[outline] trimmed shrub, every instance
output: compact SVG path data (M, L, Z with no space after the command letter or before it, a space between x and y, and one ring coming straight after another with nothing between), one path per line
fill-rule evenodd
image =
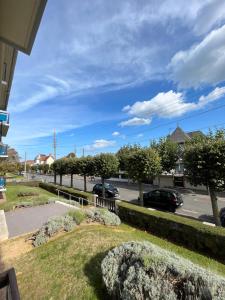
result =
M85 211L84 211L80 209L74 209L70 210L67 214L68 215L74 220L77 225L81 224L86 218L87 217Z
M51 218L42 226L38 232L33 235L33 246L36 247L41 245L42 244L46 243L49 239L49 238L53 236L57 233L63 230L69 232L67 231L71 231L76 225L72 217L71 217L67 215L63 217L57 217Z
M45 231L41 230L36 234L34 241L33 239L33 246L36 247L37 247L48 242L49 237L45 234Z
M57 195L58 193L57 189L58 190L60 190L64 192L68 193L74 196L75 197L71 200L79 202L79 199L77 198L82 198L84 199L83 203L84 205L88 205L88 201L85 200L93 201L92 200L93 195L91 193L80 191L76 189L70 188L63 186L57 185L50 183L40 183L39 186L40 187L48 191ZM68 199L70 197L67 195L61 195L64 197Z
M225 299L225 279L198 266L185 259L152 244L148 242L128 242L111 250L103 260L101 265L103 280L110 295L115 299L133 300L146 299L159 300L163 299L168 300L176 300L174 299L185 300L191 299L200 300L220 300Z
M39 187L40 181L20 181L14 182L15 181L11 182L7 182L7 186L14 186L19 185L33 187Z
M120 218L115 214L105 209L99 208L101 209L96 208L98 209L91 209L86 211L87 216L93 221L99 222L105 225L112 226L117 226L121 224Z
M39 196L39 193L35 192L21 192L17 194L17 197L24 197L35 196Z
M206 225L201 222L173 214L159 211L152 211L142 207L125 202L117 202L117 211L118 215L122 221L138 227L159 236L188 247L196 251L201 252L217 259L220 259L224 261L225 253L225 230L221 227L214 227Z

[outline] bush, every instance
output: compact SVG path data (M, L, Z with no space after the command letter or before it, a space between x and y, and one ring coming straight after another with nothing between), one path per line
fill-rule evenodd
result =
M225 282L224 278L218 276L194 264L189 261L161 248L146 242L128 242L111 250L103 260L101 265L103 280L110 295L117 299L132 300L147 299L151 300L164 299L172 300L179 299L185 300L189 299L202 300L220 300L225 299Z
M101 209L91 209L86 211L87 215L92 221L96 221L101 223L105 225L112 226L117 226L121 224L120 218L115 214L105 209L99 208Z
M71 231L74 228L76 224L73 219L73 218L67 215L63 217L58 217L50 218L40 229L33 237L33 243L34 247L40 246L42 244L46 243L49 239L49 238L53 236L57 233L63 230L69 232L67 231Z
M206 254L217 259L222 259L224 262L225 252L225 232L224 228L205 225L201 222L173 214L159 211L151 211L145 208L125 202L117 202L118 214L121 220L132 225L134 225L140 228L167 239L188 247L192 249Z
M68 193L74 196L74 199L72 200L79 202L79 199L77 198L82 198L84 199L83 203L84 205L88 205L88 201L86 200L92 201L93 194L77 190L63 186L61 186L49 183L40 183L39 186L40 187L52 193L57 194L58 194L58 190ZM69 197L70 196L64 195L64 197L68 199Z
M21 192L17 194L17 197L24 197L35 196L39 196L39 193L35 192Z
M86 213L83 210L79 209L72 209L74 210L70 210L67 214L71 217L72 217L73 221L76 221L74 222L78 225L84 221L86 217Z
M39 187L40 181L18 181L16 182L7 182L7 185L10 186L14 186L19 185L33 187Z

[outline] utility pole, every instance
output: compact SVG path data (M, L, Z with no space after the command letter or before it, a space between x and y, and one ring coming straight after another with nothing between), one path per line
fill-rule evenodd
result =
M54 128L53 137L53 142L54 156L55 161L56 159L56 132Z
M26 177L27 167L26 153L25 151L25 156L24 169L24 177Z
M82 155L84 158L85 152L84 147L83 149L83 155Z

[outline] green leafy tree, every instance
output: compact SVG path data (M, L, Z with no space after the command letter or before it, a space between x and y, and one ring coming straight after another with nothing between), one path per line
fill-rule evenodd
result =
M42 164L42 170L44 174L47 174L49 171L50 166L48 164L44 164L43 166Z
M114 154L108 153L102 153L98 155L97 154L94 158L95 170L95 175L100 176L101 178L103 189L103 198L105 198L105 179L107 179L111 177L117 173L118 171L119 166L119 162L117 158Z
M74 176L75 174L79 174L79 169L78 158L75 157L75 156L73 157L68 158L64 159L66 160L66 173L70 174L71 178L70 182L70 186L73 187L74 185Z
M204 185L208 188L211 200L212 208L215 221L216 225L221 226L220 222L217 199L217 192L225 190L225 131L219 130L214 133L210 132L205 136L199 136L195 137L189 142L185 145L184 160L185 172L191 184L195 186L200 185Z
M62 185L62 176L67 173L67 160L64 158L59 159L55 160L53 164L52 165L52 169L54 172L54 182L56 185L56 175L59 175L60 177L60 185Z
M153 141L153 142L150 147L153 148L157 150L161 159L161 163L162 171L169 172L173 169L175 169L176 163L179 158L179 149L178 144L172 141L167 138L161 138L158 143Z
M139 184L139 195L140 203L143 207L143 182L147 179L152 179L159 174L160 174L161 170L161 161L159 156L156 150L151 148L139 148L131 154L128 158L128 163L129 167L128 172L130 178L131 178Z
M79 174L83 176L84 178L84 191L87 191L87 176L91 176L95 175L96 170L95 167L95 161L93 157L91 156L85 156L87 157L83 157L79 158L78 162L79 168Z
M116 154L117 159L118 157L119 163L119 169L122 171L127 171L129 169L129 165L128 160L129 156L136 151L136 150L141 148L140 145L134 144L136 145L129 145L129 144L120 148Z

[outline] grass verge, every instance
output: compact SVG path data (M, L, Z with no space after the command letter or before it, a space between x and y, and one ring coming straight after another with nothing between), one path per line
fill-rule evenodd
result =
M49 192L37 187L30 187L22 185L9 185L8 187L7 185L6 197L7 201L1 204L0 205L0 209L2 209L6 211L12 210L16 205L18 205L23 202L31 202L35 205L40 205L45 203L49 200L47 199L54 197L55 195ZM32 196L20 197L16 196L21 192L23 193L25 192L29 192L38 193L38 196Z
M186 258L199 265L217 273L225 276L225 265L207 257L181 247L145 232L123 224L117 227L110 227L99 225L83 225L78 227L72 232L62 235L46 244L22 255L13 262L16 269L20 293L22 299L78 299L107 299L101 277L100 265L103 258L109 250L125 241L129 241L136 240L141 241L146 240Z

